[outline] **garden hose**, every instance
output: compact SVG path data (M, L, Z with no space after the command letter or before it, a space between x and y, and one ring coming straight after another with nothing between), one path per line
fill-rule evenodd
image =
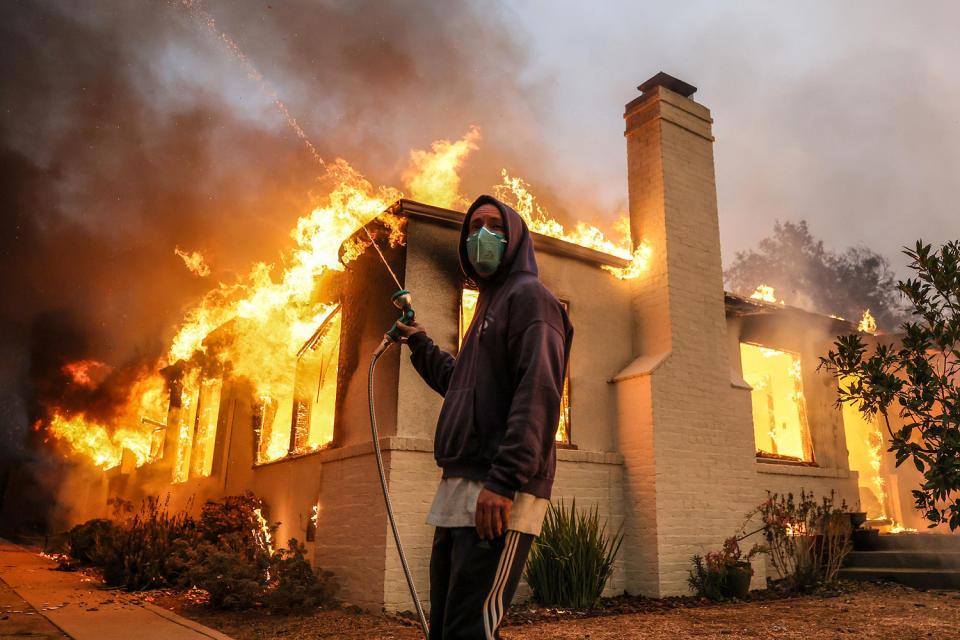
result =
M379 357L395 341L386 336L383 341L373 355L370 363L368 379L368 399L370 419L374 450L378 468L383 495L396 546L409 589L418 614L425 639L429 640L429 630L420 600L419 600L413 580L403 549L390 499L384 471L375 416L373 386L375 365Z

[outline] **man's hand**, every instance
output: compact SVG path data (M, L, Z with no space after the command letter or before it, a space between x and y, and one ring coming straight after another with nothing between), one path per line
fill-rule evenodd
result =
M478 496L476 508L476 526L478 534L482 539L492 539L504 534L508 530L509 520L509 515L513 500L483 488Z
M399 340L400 344L405 344L408 338L415 333L424 332L425 330L424 326L414 321L409 326L397 320L396 326L402 334Z

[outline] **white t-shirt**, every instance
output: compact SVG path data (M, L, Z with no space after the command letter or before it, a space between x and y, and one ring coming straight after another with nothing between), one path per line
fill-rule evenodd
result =
M475 526L476 507L478 495L483 488L483 482L462 478L447 478L441 480L426 521L428 525L443 527L454 527ZM539 535L549 501L528 493L516 492L510 511L508 529L526 534Z

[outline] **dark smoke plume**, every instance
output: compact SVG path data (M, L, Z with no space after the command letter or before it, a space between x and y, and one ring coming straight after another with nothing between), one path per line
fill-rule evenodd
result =
M62 364L80 357L105 361L118 370L154 361L163 351L183 311L218 280L230 282L257 260L272 260L287 242L289 230L325 190L321 168L271 103L263 89L183 5L175 2L64 2L0 2L0 61L4 70L0 93L0 266L0 425L4 456L22 457L24 438L47 400L92 402L91 398L72 398L63 381ZM521 39L502 14L488 11L485 3L337 2L274 2L270 4L215 2L203 5L276 91L324 158L344 157L375 183L397 185L411 148L426 148L434 138L460 138L474 123L483 129L484 143L470 161L464 184L466 194L490 188L500 166L533 168L524 177L537 179L537 86L519 84L516 73L526 62ZM203 253L214 270L208 279L190 273L173 251L176 247ZM99 410L106 412L126 379L116 372Z

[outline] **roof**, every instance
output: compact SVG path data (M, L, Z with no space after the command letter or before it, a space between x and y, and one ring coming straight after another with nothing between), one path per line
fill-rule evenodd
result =
M830 330L839 333L855 333L859 331L858 323L837 317L809 311L798 307L751 298L724 291L726 315L736 317L763 316L804 321L827 321L831 323Z
M535 249L556 255L560 255L595 264L622 268L628 265L629 261L621 257L609 254L549 236L531 232ZM461 228L465 213L457 211L433 206L406 199L400 199L393 203L385 212L413 219L418 219L457 229Z

